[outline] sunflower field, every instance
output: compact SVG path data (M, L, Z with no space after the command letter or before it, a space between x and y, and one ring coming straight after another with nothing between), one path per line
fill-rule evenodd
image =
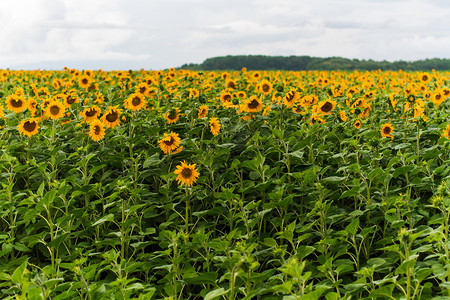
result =
M321 72L253 71L204 72L170 69L158 71L120 71L65 69L60 71L24 71L0 70L0 299L393 299L447 299L450 295L450 72L338 71Z

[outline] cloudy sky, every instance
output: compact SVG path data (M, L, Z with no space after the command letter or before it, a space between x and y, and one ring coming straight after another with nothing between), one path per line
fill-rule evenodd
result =
M0 11L0 69L61 69L65 66L80 69L99 69L110 70L143 68L156 70L180 66L185 63L200 63L207 58L216 56L253 54L290 56L288 55L306 55L322 57L339 56L349 58L383 60L413 60L429 58L450 58L450 1L446 0L231 0L15 0L2 1Z

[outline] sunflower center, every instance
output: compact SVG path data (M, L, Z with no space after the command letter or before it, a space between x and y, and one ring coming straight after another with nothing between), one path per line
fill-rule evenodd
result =
M170 137L170 140L164 140L164 143L168 146L169 146L173 145L175 141L174 141L173 137Z
M75 103L75 99L76 100L73 96L72 98L69 94L69 96L67 96L66 102L71 105L71 104Z
M331 111L333 107L331 103L330 102L326 102L321 108L321 109L323 112L327 112Z
M89 84L88 83L88 79L84 78L81 80L81 81L83 85Z
M139 90L140 93L143 94L146 92L147 88L145 87L140 87Z
M427 81L428 80L428 76L426 75L425 74L422 78L422 81Z
M14 107L18 108L22 107L23 103L23 101L19 99L15 100L17 99L12 99L10 102L10 104Z
M270 87L270 86L266 84L265 83L262 87L263 92L267 93L268 91L269 93Z
M134 97L131 102L133 106L137 106L140 105L141 101L142 100L138 97Z
M227 94L225 95L224 95L223 99L225 99L223 100L227 102L231 101L232 98L231 95Z
M86 113L87 118L88 117L92 117L95 116L96 112L96 110L94 109L90 109L92 110L88 110Z
M439 94L438 93L435 97L436 100L440 100L441 99L441 95Z
M383 128L383 133L387 135L389 135L391 132L391 128L388 126L387 126Z
M99 125L95 125L94 128L94 133L95 135L99 135L101 131L101 127Z
M182 177L186 179L192 178L191 177L193 173L192 170L188 168L184 168L181 173Z
M118 118L118 114L116 112L112 112L106 115L106 119L107 121L113 123L111 122L115 122Z
M52 105L50 108L50 113L53 115L58 115L60 111L60 108L56 105Z
M176 119L177 115L176 114L174 115L170 115L170 114L166 117L172 120Z
M255 99L254 99L248 104L248 108L253 109L257 108L259 106L259 102Z
M24 130L28 132L33 132L35 129L37 125L38 124L34 121L26 121L23 126Z

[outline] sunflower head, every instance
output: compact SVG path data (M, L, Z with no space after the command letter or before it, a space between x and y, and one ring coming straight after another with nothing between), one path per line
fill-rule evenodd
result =
M389 137L393 138L393 136L391 135L394 130L393 126L389 123L384 123L386 124L383 124L380 130L382 137Z
M90 125L89 136L90 136L92 140L97 142L104 138L105 134L105 127L103 123L98 119L94 119L89 125Z
M21 134L26 135L29 137L30 137L38 133L39 125L38 119L36 118L30 118L30 119L22 121L18 126L18 129Z
M218 119L214 117L212 118L211 118L209 122L211 133L215 136L217 136L220 130L221 126L221 125Z
M180 139L178 134L173 132L168 133L170 134L164 133L164 136L159 142L161 150L166 154L169 155L173 154L180 146L181 139Z
M123 110L116 108L118 107L109 107L102 117L101 119L104 124L105 124L107 128L113 128L120 125L120 115L122 111Z
M198 112L198 118L200 119L206 117L208 113L208 105L201 105Z
M241 111L249 113L253 113L261 111L263 107L262 101L255 95L253 95L241 105Z
M65 108L63 104L58 101L52 100L46 108L46 116L54 120L59 119L64 116Z
M442 136L448 139L450 139L450 125L447 125L445 129L443 131Z
M15 113L19 113L27 109L27 103L24 97L15 95L10 95L12 96L7 97L6 101L8 109L15 112Z
M125 100L125 107L134 111L138 111L142 109L143 108L145 104L144 97L142 94L138 93L135 93L131 95Z
M177 175L176 179L179 185L186 185L187 187L191 186L196 182L198 177L199 177L199 173L197 169L196 168L196 164L188 164L184 161L177 166L175 171L173 172Z

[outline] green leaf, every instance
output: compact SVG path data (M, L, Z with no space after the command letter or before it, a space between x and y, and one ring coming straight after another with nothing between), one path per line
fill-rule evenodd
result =
M26 259L21 265L16 268L11 277L11 281L16 284L22 284L23 277L27 266L28 260Z
M154 167L158 167L160 163L164 161L165 159L165 157L162 159L159 158L159 154L157 152L149 157L144 161L143 168Z
M225 290L224 288L220 288L209 292L209 293L206 294L204 300L209 300L214 299L225 294L229 292L229 289Z
M350 235L355 236L358 230L359 224L359 218L354 218L350 224L346 226L345 231L346 233Z
M93 224L92 225L92 226L96 226L104 223L110 221L114 221L114 216L113 214L109 214L105 216L98 220Z
M215 284L216 281L218 276L218 273L214 272L204 272L206 273L202 273L194 277L190 278L188 278L184 277L183 280L184 281L189 284Z

